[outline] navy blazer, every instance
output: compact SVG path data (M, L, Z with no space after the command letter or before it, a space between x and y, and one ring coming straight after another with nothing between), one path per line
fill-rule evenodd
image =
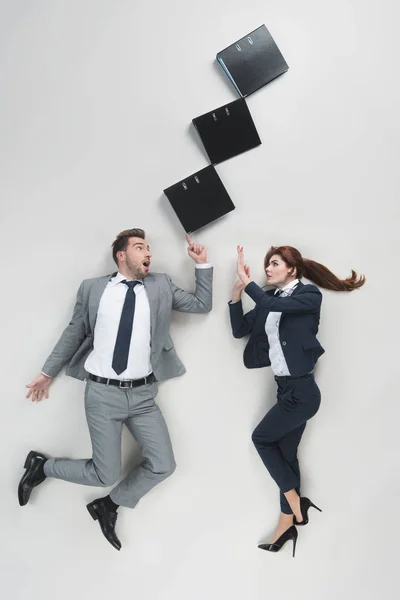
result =
M258 368L272 365L269 358L269 343L265 328L266 320L269 312L282 312L279 328L279 336L283 353L291 376L303 375L313 370L318 358L325 352L316 337L318 330L322 297L320 290L315 285L309 284L305 285L300 281L293 291L291 296L283 297L274 296L275 290L264 291L253 281L246 286L245 291L256 302L256 307L244 315L241 301L229 304L232 333L236 339L251 334L244 351L244 363L247 368Z

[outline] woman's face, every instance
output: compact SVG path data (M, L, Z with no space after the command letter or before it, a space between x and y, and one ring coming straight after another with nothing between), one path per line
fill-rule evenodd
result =
M296 278L296 269L288 266L283 260L281 256L277 255L273 255L270 259L268 264L265 270L268 284L277 287L281 288L288 284Z

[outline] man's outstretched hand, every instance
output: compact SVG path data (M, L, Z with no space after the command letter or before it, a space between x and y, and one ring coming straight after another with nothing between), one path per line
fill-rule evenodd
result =
M25 397L29 399L32 395L31 401L33 402L42 400L43 393L47 400L49 396L48 388L53 380L53 378L41 374L30 383L24 387L29 389L28 393Z
M187 233L186 238L188 245L188 255L193 259L196 264L202 264L207 263L207 252L206 248L202 245L194 243L190 237Z

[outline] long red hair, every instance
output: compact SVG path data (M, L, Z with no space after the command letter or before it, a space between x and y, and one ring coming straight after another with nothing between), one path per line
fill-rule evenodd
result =
M325 266L313 260L303 258L301 254L296 248L289 246L282 246L276 247L272 246L265 256L264 263L265 269L268 265L270 260L273 255L279 255L288 266L296 268L298 279L305 277L319 286L328 290L341 291L352 291L363 286L366 280L364 275L358 275L352 268L351 275L345 279L340 279Z

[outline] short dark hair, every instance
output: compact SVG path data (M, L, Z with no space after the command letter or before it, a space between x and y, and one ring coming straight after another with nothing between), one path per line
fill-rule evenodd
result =
M137 228L130 229L124 230L118 234L115 240L112 245L112 251L113 259L118 266L117 252L121 251L125 251L128 247L129 239L133 237L145 239L145 233L143 229Z

